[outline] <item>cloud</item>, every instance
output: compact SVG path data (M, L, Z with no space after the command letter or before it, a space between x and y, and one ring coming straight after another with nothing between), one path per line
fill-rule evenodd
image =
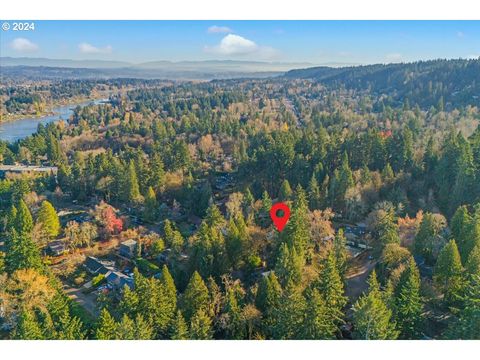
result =
M96 47L88 43L84 42L79 44L78 47L81 53L88 54L108 54L112 52L112 47L109 45L105 47L102 48Z
M222 39L218 45L211 47L206 46L204 50L207 52L212 53L223 56L243 56L250 55L255 56L258 58L272 58L278 56L278 51L270 47L261 46L257 45L254 41L250 40L238 35L232 34L228 34Z
M456 35L458 38L462 38L466 35L461 31L457 31Z
M210 26L207 31L207 32L212 34L213 33L229 33L233 32L231 28L224 26L219 26L213 25L215 26Z
M39 49L38 45L25 38L15 38L11 43L11 48L19 52L33 52L38 50Z

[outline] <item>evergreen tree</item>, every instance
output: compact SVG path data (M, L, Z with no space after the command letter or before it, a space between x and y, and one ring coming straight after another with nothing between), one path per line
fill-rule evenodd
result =
M465 266L466 273L470 276L480 276L480 245L478 245L471 251Z
M34 312L26 310L23 310L20 315L17 321L17 325L14 332L13 337L14 339L27 340L41 340L45 338L42 332L40 325L37 320Z
M463 270L459 252L455 240L451 239L449 243L446 244L439 254L434 271L434 279L436 284L440 288L444 295L445 300L447 304L457 303L462 294L463 288L463 282L464 282L462 274Z
M280 297L278 307L273 309L272 308L273 325L271 331L274 339L279 339L283 340L299 338L302 322L303 324L306 305L305 299L302 294L298 286L297 286L291 281L286 284L285 289Z
M264 276L260 282L258 290L256 295L255 302L256 307L263 313L262 320L262 326L265 332L271 335L271 332L270 332L274 325L274 311L279 307L279 303L282 293L282 289L280 284L274 272L270 272L268 275Z
M470 240L472 227L473 219L469 212L467 207L464 205L458 208L455 213L451 220L450 225L451 235L456 241L463 262L465 262L467 259L468 244Z
M411 257L407 268L403 271L398 284L395 290L395 297L394 304L395 312L394 312L398 330L400 331L400 337L404 339L417 339L420 337L422 322L422 314L423 306L420 291L420 276L414 260Z
M332 313L335 313L335 317L342 318L342 308L347 304L347 299L344 295L344 285L341 277L339 273L334 252L330 251L324 264L318 280L318 288L324 297L327 305Z
M198 272L195 271L192 276L183 295L183 312L187 321L190 321L193 315L201 310L205 311L208 307L209 303L209 294L208 289Z
M311 340L326 339L335 339L335 335L338 330L337 323L342 320L334 317L335 316L328 307L325 300L317 289L313 289L307 297L306 306L306 310L302 326L301 339Z
M145 198L144 208L143 215L144 220L148 222L152 222L156 219L158 206L156 197L154 189L150 186L148 189L147 194Z
M116 339L116 335L117 325L114 319L104 307L101 312L95 332L95 338L99 340L112 340Z
M164 223L164 227L165 241L166 245L170 248L175 252L180 252L183 247L184 243L184 240L180 232L173 227L171 221L167 219Z
M448 339L459 340L457 339L472 340L480 340L480 276L474 276L472 282L467 288L465 300L465 304L461 310L456 321L452 322L446 332L445 337Z
M29 233L32 231L33 227L33 221L31 213L23 199L20 199L17 209L16 217L15 222L15 229L16 229L18 233Z
M38 214L38 220L37 218L38 223L42 224L42 226L49 236L53 238L57 237L59 235L61 228L59 218L52 204L47 201L43 201Z
M43 270L43 264L39 250L35 243L32 240L30 234L23 232L19 233L14 229L8 233L5 243L5 269L7 273L11 274L17 270L22 269L35 269L40 271Z
M340 275L342 279L344 279L347 268L348 252L346 246L346 238L343 229L339 229L336 234L333 241L333 249L335 256L337 267Z
M142 197L140 193L139 185L135 166L132 160L131 160L128 165L126 176L125 184L125 188L126 200L130 203L138 203L142 201Z
M135 340L135 325L134 321L130 319L127 315L124 314L121 320L117 325L116 323L115 335L115 339L122 340Z
M190 326L189 337L194 340L208 340L212 339L213 335L212 324L212 320L203 309L200 309L192 316Z
M144 319L144 318L141 314L137 314L134 324L134 339L139 340L149 340L154 338L154 330L150 323Z
M281 243L280 248L279 255L276 262L275 273L278 277L281 284L285 286L289 282L298 283L301 281L302 269L302 261L296 252L295 248L293 247L290 249L286 243Z
M284 180L281 185L278 196L280 201L285 201L290 200L291 197L293 192L288 181L289 180Z
M262 195L262 211L264 216L268 218L269 218L269 213L272 206L272 201L267 191L264 191Z
M224 312L228 321L226 328L226 334L229 339L236 339L240 340L244 338L245 334L245 325L243 321L242 312L237 300L235 292L232 288L227 289L225 309Z
M171 339L174 340L184 340L188 339L188 327L180 310L178 310L171 327Z
M361 296L353 306L353 322L354 328L353 335L354 339L367 340L395 340L398 336L398 332L395 328L395 324L392 320L392 311L388 309L382 297L376 275L374 270L369 279L369 288L368 293Z
M313 174L310 181L308 189L308 193L309 199L310 209L316 209L320 208L321 204L321 193L320 188L318 184L318 182L314 174Z
M290 249L294 248L301 261L304 262L306 251L311 242L310 235L308 212L308 204L305 192L301 186L299 185L296 190L296 196L291 215L286 227L281 235L283 242L287 243Z

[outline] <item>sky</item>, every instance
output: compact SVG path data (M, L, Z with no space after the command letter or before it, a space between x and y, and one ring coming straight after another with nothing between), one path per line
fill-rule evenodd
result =
M9 21L10 29L0 31L0 56L23 57L40 57L57 59L94 60L113 60L139 63L164 60L175 61L194 61L218 59L281 62L304 62L329 65L404 62L442 58L478 58L480 54L480 21L219 21L34 21L36 29L27 31L12 31L13 21Z

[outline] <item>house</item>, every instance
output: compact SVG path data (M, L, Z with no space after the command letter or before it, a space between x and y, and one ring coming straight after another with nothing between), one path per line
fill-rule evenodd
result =
M131 258L135 257L137 243L135 240L131 239L125 241L120 244L119 254L124 257Z
M55 256L59 256L63 254L66 250L64 243L61 241L51 241L47 246L47 252L52 255Z
M113 269L113 264L110 262L101 261L95 257L92 256L88 256L84 264L84 266L88 272L94 275L103 274L105 275L107 273Z
M111 285L114 289L123 289L125 285L131 288L133 288L133 278L130 277L120 272L115 270L111 270L106 273L105 276L107 283Z

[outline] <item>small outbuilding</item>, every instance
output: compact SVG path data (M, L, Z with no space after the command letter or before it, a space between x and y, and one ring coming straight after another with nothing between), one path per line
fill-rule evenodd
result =
M135 257L135 254L137 245L137 241L131 239L125 241L120 244L119 254L124 257L131 258Z

